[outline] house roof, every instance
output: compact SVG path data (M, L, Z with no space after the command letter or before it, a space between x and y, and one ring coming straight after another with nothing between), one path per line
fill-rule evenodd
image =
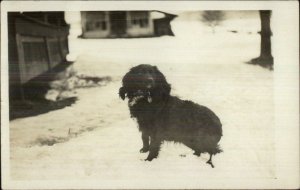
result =
M173 19L178 16L175 14L168 13L163 11L155 10L149 11L154 14L152 14L153 19L158 19L165 18L169 17L167 18Z

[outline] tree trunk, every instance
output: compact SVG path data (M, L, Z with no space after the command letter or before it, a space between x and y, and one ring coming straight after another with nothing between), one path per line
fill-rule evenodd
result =
M251 64L255 64L272 69L273 69L273 57L271 51L271 39L272 33L270 25L271 11L269 10L261 10L259 11L261 23L261 33L260 31L261 39L261 43L260 56L257 58L251 60L250 62Z
M261 10L260 12L259 10L261 22L261 48L260 57L263 59L273 59L271 52L271 39L272 31L271 33L270 23L271 11L269 10Z

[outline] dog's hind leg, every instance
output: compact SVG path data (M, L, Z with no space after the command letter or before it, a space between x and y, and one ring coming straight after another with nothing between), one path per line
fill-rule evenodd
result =
M197 143L186 141L184 141L183 144L192 149L193 151L194 149L194 153L193 154L199 157L201 154L201 148L200 147L195 144Z
M142 132L142 136L143 146L140 150L141 153L144 153L149 151L149 142L150 138L149 140L149 135L144 132Z
M196 150L193 154L199 157L201 156L201 152Z
M212 153L208 153L210 154L210 157L208 161L207 160L208 165L209 163L213 169L214 167L214 166L212 162Z
M151 140L149 150L149 154L147 158L146 157L145 161L151 161L158 156L160 148L162 142L160 138L154 137L151 136Z

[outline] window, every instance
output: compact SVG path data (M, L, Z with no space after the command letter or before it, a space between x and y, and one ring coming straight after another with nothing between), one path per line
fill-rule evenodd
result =
M107 30L107 25L106 21L90 21L86 23L86 29L87 31L98 30Z
M149 23L148 19L149 17L149 16L148 12L136 11L132 12L131 11L132 25L136 27L144 28L148 27Z
M105 14L104 12L87 12L86 15L87 22L86 23L86 29L87 31L100 30L107 30L107 24Z
M86 22L86 30L89 31L93 30L94 29L93 22Z
M97 21L95 24L95 29L97 29L106 30L107 28L106 22L104 21Z

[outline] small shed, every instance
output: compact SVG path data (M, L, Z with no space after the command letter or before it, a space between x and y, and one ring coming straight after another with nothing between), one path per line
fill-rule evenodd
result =
M160 18L158 19L152 18L151 13L152 11L85 11L81 13L82 35L81 37L86 38L118 38L141 37L146 37L166 35L173 35L170 24L171 20L177 16L173 15L163 12L159 12L165 14L164 18Z
M69 28L64 19L64 12L8 12L8 28L9 78L9 84L10 98L19 98L24 99L26 96L26 92L24 92L24 86L31 81L39 77L39 82L42 83L46 81L49 77L51 72L60 65L66 62L66 56L68 53L68 40Z

